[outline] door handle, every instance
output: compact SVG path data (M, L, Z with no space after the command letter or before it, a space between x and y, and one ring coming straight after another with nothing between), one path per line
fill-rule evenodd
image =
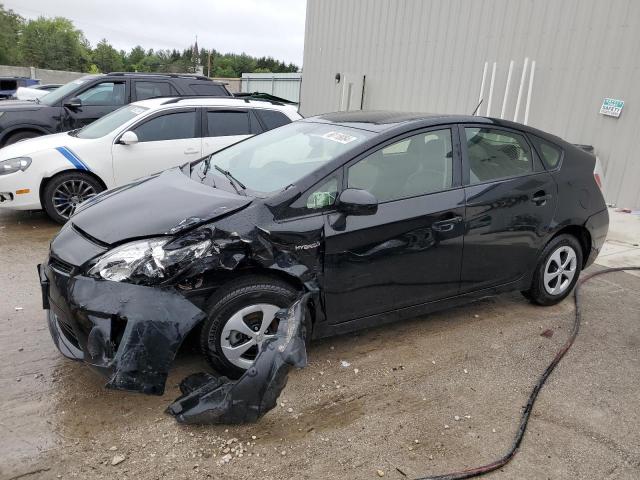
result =
M184 154L190 155L199 153L199 150L194 148L189 148L184 151Z
M547 200L548 200L553 197L549 194L547 194L543 191L537 191L532 197L531 201L537 206L541 206L545 205Z
M433 223L431 228L435 231L440 232L447 232L452 231L457 223L461 223L463 219L461 216L454 216L454 217L439 221Z

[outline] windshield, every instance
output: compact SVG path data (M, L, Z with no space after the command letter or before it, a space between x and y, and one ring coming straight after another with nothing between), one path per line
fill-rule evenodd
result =
M105 116L86 126L80 130L74 133L74 136L85 139L93 139L105 136L126 123L132 119L148 110L148 108L139 106L127 105Z
M373 135L371 132L330 124L303 122L294 122L248 139L212 155L208 160L200 163L199 167L201 175L206 172L207 176L221 173L219 169L228 171L236 180L252 191L263 192L274 192L293 184L303 177L324 165L343 153L357 146Z
M70 82L43 96L39 98L39 103L41 103L49 106L53 106L59 102L63 98L83 84L95 77L89 76L78 79Z

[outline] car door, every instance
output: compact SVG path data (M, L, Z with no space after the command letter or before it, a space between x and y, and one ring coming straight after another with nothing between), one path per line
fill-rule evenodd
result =
M121 143L117 136L112 148L114 176L117 185L179 165L197 159L201 156L202 146L200 115L198 107L174 109L156 113L142 120L130 129L137 137L137 143L125 145Z
M459 287L463 241L464 193L460 180L461 165L456 130L451 127L438 127L393 140L363 157L357 158L344 169L343 187L368 190L379 202L376 214L364 216L345 216L339 212L326 215L325 236L325 269L323 282L327 315L330 323L337 323L456 295ZM324 198L321 191L315 198Z
M463 292L504 284L518 280L534 266L543 241L551 226L557 200L557 187L551 175L545 171L526 138L520 131L484 125L464 125L459 128L463 154L463 176L466 198L466 228L461 285Z
M128 85L126 80L105 80L91 85L63 100L63 106L65 113L65 117L66 129L73 129L80 128L111 112L124 105L129 103L128 98L129 98ZM80 99L81 104L74 106L74 100Z
M212 108L204 108L203 127L203 155L207 155L226 147L251 136L262 132L262 129L254 115L252 109Z

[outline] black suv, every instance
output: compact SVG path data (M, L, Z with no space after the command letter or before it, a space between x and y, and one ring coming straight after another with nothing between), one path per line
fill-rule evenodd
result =
M116 72L102 75L88 75L68 83L54 91L35 101L5 101L0 103L0 148L18 141L43 135L67 131L82 127L128 103L155 97L196 96L232 96L223 83L213 81L204 76L175 74L144 74Z

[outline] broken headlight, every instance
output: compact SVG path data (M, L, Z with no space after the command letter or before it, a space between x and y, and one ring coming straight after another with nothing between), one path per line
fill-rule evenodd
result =
M106 253L89 269L88 274L91 276L113 281L146 284L158 283L172 276L184 268L191 262L202 257L208 252L211 245L211 240L200 240L193 243L178 242L174 247L171 238L161 237L127 243Z

